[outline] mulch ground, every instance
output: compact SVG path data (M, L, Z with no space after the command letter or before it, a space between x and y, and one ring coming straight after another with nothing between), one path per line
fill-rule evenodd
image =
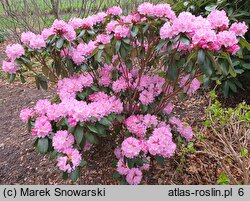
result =
M61 178L61 173L56 166L56 162L49 160L49 156L37 154L32 145L34 140L27 131L26 126L19 120L19 113L22 108L33 106L38 99L45 98L52 98L54 93L52 90L45 91L41 90L37 90L33 84L24 85L19 83L9 83L4 79L0 77L0 157L0 184L73 184L71 181L67 180L66 181ZM152 169L145 174L142 184L215 184L218 176L221 171L215 160L204 155L198 154L187 154L181 158L181 151L177 155L167 160L163 166L152 164ZM119 184L111 178L115 170L113 163L114 156L113 151L115 147L114 142L107 140L103 140L100 145L96 145L87 153L83 155L89 164L82 169L81 177L75 184ZM177 105L174 111L178 115L184 120L191 124L195 131L199 131L205 116L204 112L208 103L207 98L202 91L195 96L183 103ZM194 140L194 146L198 151L203 149L198 140ZM6 44L0 45L0 64L3 57L3 48Z

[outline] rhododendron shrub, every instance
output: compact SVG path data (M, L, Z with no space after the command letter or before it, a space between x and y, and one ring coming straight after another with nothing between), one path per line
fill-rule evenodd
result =
M231 75L236 73L231 64L230 54L236 54L240 49L238 40L244 40L243 36L248 28L245 23L235 23L230 25L225 11L214 10L206 18L195 16L188 12L182 12L177 17L168 4L157 4L144 3L139 6L137 11L127 16L122 16L122 9L118 7L113 7L104 12L83 19L73 18L67 23L57 19L51 27L44 30L39 35L29 32L23 33L21 38L22 44L15 44L7 47L6 52L9 60L3 62L3 70L9 73L13 79L17 74L24 81L26 72L34 74L37 86L46 89L48 81L57 83L57 96L51 100L39 100L33 108L23 109L20 114L21 119L27 124L32 135L36 138L35 145L38 151L42 153L50 152L57 161L57 165L65 177L69 176L74 180L79 177L80 167L86 165L83 154L105 137L120 142L113 152L117 162L117 171L121 180L131 184L140 184L144 173L149 170L153 159L160 160L174 156L178 143L190 141L194 134L190 125L172 114L175 102L187 96L192 96L201 86L202 80L214 76L219 76L228 71ZM229 66L219 66L221 60L227 61Z

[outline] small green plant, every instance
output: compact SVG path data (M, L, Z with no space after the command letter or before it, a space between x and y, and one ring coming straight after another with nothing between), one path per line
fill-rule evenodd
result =
M221 103L217 100L217 96L213 90L210 94L210 105L207 110L207 118L204 123L204 127L208 134L212 132L212 136L213 140L204 142L205 149L204 153L212 156L216 159L223 170L223 173L219 177L217 181L218 184L249 184L249 169L250 159L248 153L249 148L250 132L250 105L248 105L244 102L240 103L236 108L224 108ZM241 177L236 176L232 173L236 171L235 170L241 174Z
M217 184L222 185L226 185L230 184L230 180L226 174L224 173L226 172L222 172L219 176L217 182Z

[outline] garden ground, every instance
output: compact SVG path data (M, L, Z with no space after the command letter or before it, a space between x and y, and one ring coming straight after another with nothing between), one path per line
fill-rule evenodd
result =
M61 172L57 169L55 160L48 160L48 156L38 155L31 144L34 140L28 132L25 126L19 119L19 113L22 108L28 107L34 105L37 100L43 98L50 98L54 95L53 90L45 91L37 90L33 83L25 84L14 83L10 84L6 79L0 77L0 156L0 184L74 184L68 180L64 181L61 177ZM176 106L174 112L184 120L191 124L194 129L197 133L194 143L194 148L197 152L183 155L181 151L175 152L180 154L167 160L162 166L153 163L152 167L153 171L147 172L142 183L145 184L216 184L217 179L221 172L221 169L214 159L205 154L200 154L198 150L204 150L202 140L209 140L209 133L201 133L198 131L202 128L202 123L205 117L205 109L208 104L208 98L201 90L197 95L188 100L183 103ZM114 158L113 152L115 145L112 141L106 140L101 144L97 145L84 155L84 159L88 162L87 166L83 168L81 178L75 183L80 184L119 184L112 177L115 170L115 165L111 162ZM0 64L4 56L5 44L0 44Z

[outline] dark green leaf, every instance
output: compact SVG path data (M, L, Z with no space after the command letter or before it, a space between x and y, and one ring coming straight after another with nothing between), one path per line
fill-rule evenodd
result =
M48 149L49 141L48 143L48 138L39 138L38 141L37 146L37 150L38 148L39 153L46 153Z
M81 160L80 164L78 165L81 167L83 167L87 165L87 162L85 160Z
M120 50L121 45L121 41L119 40L117 40L115 46L115 50L117 54Z
M162 156L156 155L155 158L157 162L159 165L163 165L164 161L164 158Z
M157 50L155 51L160 51L162 48L166 43L166 41L164 40L160 40L158 44L155 49Z
M116 170L113 175L113 179L116 180L118 180L120 176L120 175Z
M139 30L137 26L133 26L132 30L131 31L131 36L134 37L138 34Z
M180 37L180 39L179 39L181 43L185 45L189 45L190 44L190 40L188 38L184 37Z
M122 123L122 119L123 120L121 115L116 115L116 118L119 123Z
M88 123L86 125L87 127L91 132L98 133L98 130L95 125Z
M90 132L86 132L88 133L85 133L86 139L87 139L89 143L94 144L96 142L95 139L94 134Z
M68 173L67 172L63 172L62 176L64 180L67 180L68 178Z
M78 166L74 171L69 174L71 180L72 179L74 181L76 181L79 177L80 179L80 170Z
M110 121L105 117L103 118L98 122L101 124L105 126L111 126L112 124L112 122Z
M59 38L56 43L57 50L58 48L59 50L63 47L64 41L64 39L63 38Z
M78 145L81 144L81 143L83 139L83 128L79 125L77 125L75 129L75 133L74 131L76 141Z

